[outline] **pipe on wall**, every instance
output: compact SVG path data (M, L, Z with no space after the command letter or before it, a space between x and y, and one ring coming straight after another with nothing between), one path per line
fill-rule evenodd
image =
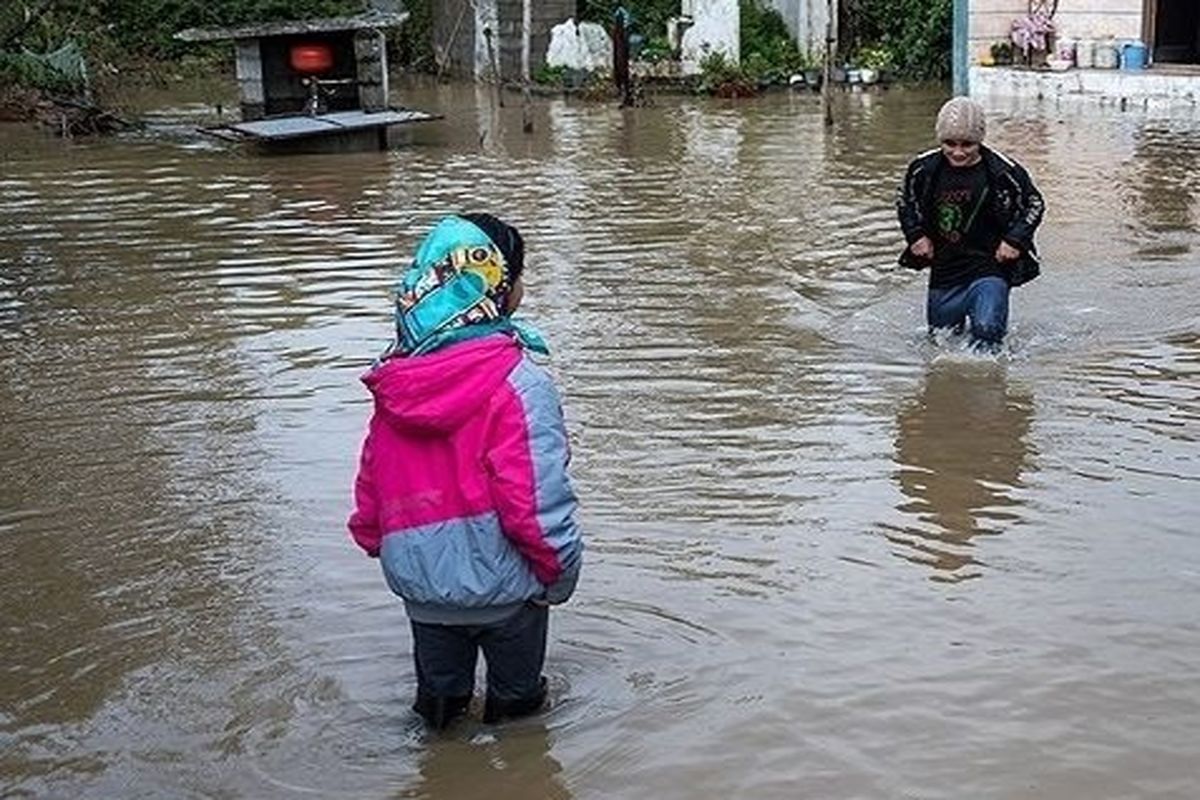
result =
M953 85L953 95L969 95L969 0L954 0L953 9L952 67Z

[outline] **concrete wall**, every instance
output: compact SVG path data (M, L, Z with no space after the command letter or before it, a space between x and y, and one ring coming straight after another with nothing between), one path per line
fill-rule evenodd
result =
M493 59L498 63L501 76L508 81L521 79L523 0L441 0L433 4L434 52L439 59L445 57L447 74L490 80L494 75ZM552 27L575 15L575 0L532 0L532 14L530 71L534 74L544 64ZM486 32L491 31L491 48Z
M544 65L552 28L575 15L575 0L534 0L532 4L530 67L531 75ZM521 78L523 0L496 0L501 47L500 54L501 71L505 78L515 80Z
M1097 39L1111 36L1120 39L1140 39L1142 35L1143 13L1143 0L1060 0L1055 22L1059 39ZM981 57L988 53L992 44L998 41L1008 41L1013 20L1028 13L1028 0L970 0L970 56L973 63L978 63Z
M433 5L433 46L435 57L447 74L476 76L476 38L480 35L477 30L476 15L470 0L442 0Z
M800 49L816 56L824 52L826 42L828 13L826 0L767 0L767 5L779 12L785 23L796 40Z

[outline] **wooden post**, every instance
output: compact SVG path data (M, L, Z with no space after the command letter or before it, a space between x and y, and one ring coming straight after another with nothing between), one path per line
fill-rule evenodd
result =
M533 124L531 112L531 56L532 0L523 0L522 15L522 42L521 61L523 92L523 105L522 109L523 125L523 131L530 134L533 130Z
M832 83L833 61L836 55L838 34L837 26L838 0L826 0L827 13L826 44L824 58L824 74L822 84L822 101L824 116L824 124L828 127L832 127L834 123L832 107Z
M969 94L969 0L954 0L953 9L953 33L952 56L953 94L957 96Z
M532 20L532 0L523 0L522 7L521 69L523 81L528 84L531 79L531 42Z
M495 91L499 107L504 108L503 91L503 81L497 56L494 40L494 33L490 27L483 27L483 34L486 40L492 70L493 80L495 87Z
M628 18L623 6L618 6L614 13L612 29L613 51L613 72L614 82L621 99L621 107L631 106L631 82L628 45L629 41Z

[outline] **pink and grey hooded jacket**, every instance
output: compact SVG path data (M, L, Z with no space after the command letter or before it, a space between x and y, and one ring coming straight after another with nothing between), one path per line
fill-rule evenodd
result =
M362 378L374 397L374 411L363 446L355 489L356 507L348 522L353 539L371 556L379 556L387 583L405 602L408 615L415 621L448 624L484 624L505 618L531 599L562 603L573 593L581 564L583 546L576 520L577 501L567 475L569 451L558 392L547 372L530 360L516 339L502 334L463 341L421 356L390 358Z

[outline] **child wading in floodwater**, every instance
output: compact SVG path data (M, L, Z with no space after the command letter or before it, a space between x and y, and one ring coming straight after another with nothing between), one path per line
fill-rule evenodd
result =
M968 324L973 345L981 351L997 352L1008 330L1010 290L1037 277L1041 269L1033 237L1044 216L1045 202L1024 166L983 144L987 124L982 106L967 97L954 97L941 107L934 128L940 148L923 154L910 163L896 200L899 220L907 244L899 263L914 269L931 268L925 309L930 332L940 329L963 331Z
M437 730L465 711L473 694L477 655L481 649L488 667L484 722L534 713L544 705L547 685L543 676L549 606L567 601L577 584L583 547L576 518L577 501L567 476L568 446L558 391L549 375L529 358L528 351L547 352L537 333L511 319L523 296L524 242L517 229L486 213L443 218L426 237L399 285L396 309L397 341L363 379L374 398L374 412L363 444L349 528L354 539L370 556L379 558L387 585L403 599L411 622L417 679L415 710Z

